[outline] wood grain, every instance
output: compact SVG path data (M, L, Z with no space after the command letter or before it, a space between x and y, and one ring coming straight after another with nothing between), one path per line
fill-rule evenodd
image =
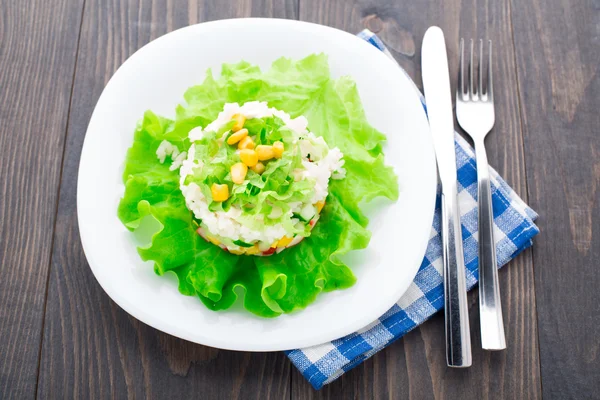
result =
M233 398L278 399L289 397L290 364L282 353L242 353L222 351L193 344L159 332L130 317L110 300L95 280L88 266L81 248L76 217L76 174L85 131L94 106L105 84L121 63L142 45L167 32L200 21L239 16L268 16L296 18L297 5L292 1L266 0L262 1L210 2L160 0L123 1L86 0L73 93L72 110L68 125L67 143L53 250L38 392L38 398L186 398L229 399Z
M445 365L443 317L439 314L430 321L319 392L314 392L297 371L292 373L292 394L294 398L453 398L540 398L541 394L532 258L529 250L500 272L504 317L509 348L504 352L496 353L483 352L480 348L479 322L476 292L470 295L471 332L473 343L473 368L466 370L447 369ZM441 26L446 36L452 81L456 84L459 38L491 38L495 44L495 75L498 104L496 108L497 120L494 131L487 143L490 161L516 190L526 198L525 167L518 99L513 95L517 92L514 55L510 25L510 5L508 1L483 1L478 3L455 1L441 3L432 1L408 2L391 2L383 0L352 1L332 0L325 2L314 0L302 0L300 4L300 19L330 25L353 33L367 27L381 37L403 67L420 86L420 50L423 33L431 25Z
M81 1L54 0L30 1L27 5L12 1L0 1L0 148L3 154L0 160L0 263L0 398L32 398L35 392L48 272L64 142L82 6Z
M525 143L530 202L541 214L541 234L534 249L539 335L544 397L557 399L576 398L600 398L600 270L597 265L600 257L600 137L598 130L600 123L600 81L597 74L600 61L600 2L588 0L512 0L514 34Z

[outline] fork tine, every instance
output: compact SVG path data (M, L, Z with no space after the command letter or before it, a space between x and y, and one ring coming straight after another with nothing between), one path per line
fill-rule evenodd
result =
M469 95L472 100L475 99L476 93L476 88L474 87L473 64L474 59L473 55L474 45L473 39L471 39L470 42L470 53L469 74Z
M488 101L493 101L493 87L492 72L493 68L492 59L492 41L490 40L488 41L489 45L488 67L487 86L486 95L488 99Z
M483 77L484 71L483 50L483 41L481 38L479 41L479 54L478 83L478 91L479 97L482 101L483 99L484 92L483 87Z
M459 95L461 100L464 100L465 96L464 73L464 40L465 39L461 38L459 52L460 56L459 63L459 72L457 88L457 95Z

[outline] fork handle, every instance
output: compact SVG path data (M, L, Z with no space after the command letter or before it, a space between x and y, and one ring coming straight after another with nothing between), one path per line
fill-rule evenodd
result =
M489 168L483 140L475 143L478 184L478 211L479 251L479 297L481 337L483 349L492 350L501 350L506 348L502 311L499 286L495 244L493 232L494 225Z

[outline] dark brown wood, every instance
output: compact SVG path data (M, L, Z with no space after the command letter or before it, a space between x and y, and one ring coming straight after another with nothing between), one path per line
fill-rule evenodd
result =
M473 342L473 369L459 370L446 368L443 317L439 315L368 361L319 392L314 392L297 371L292 373L292 394L294 398L383 398L533 398L542 397L539 365L532 257L528 250L500 273L508 349L500 353L483 352L480 347L478 308L476 293L470 296L471 333ZM331 0L324 2L317 0L302 0L300 4L300 19L330 25L353 33L367 27L381 37L399 62L420 87L420 47L424 32L430 25L439 25L445 31L450 61L452 82L456 82L459 38L491 38L494 42L496 91L498 100L496 126L487 143L490 161L515 189L519 193L526 198L525 168L518 100L515 95L517 86L510 20L510 5L508 1L486 1L477 3L456 1L440 3L436 1L392 2L383 0L359 1Z
M159 332L130 317L110 300L95 280L88 266L81 248L76 217L76 176L82 143L90 116L102 89L116 69L130 54L149 41L167 32L192 23L221 18L253 15L295 18L297 7L293 1L192 2L155 0L122 1L86 0L73 93L71 117L68 124L67 143L53 250L38 392L38 398L185 398L228 399L232 398L281 399L289 397L290 365L283 353L248 353L221 351L190 343Z
M32 398L35 392L48 273L64 143L64 136L68 115L82 5L82 1L54 0L38 0L28 2L0 1L0 146L2 153L0 161L0 398Z
M590 0L512 0L513 24L525 146L530 202L541 214L541 234L534 249L539 335L544 397L555 399L578 398L600 398L600 270L598 265L600 258L600 136L600 81L597 74L600 61L600 3Z

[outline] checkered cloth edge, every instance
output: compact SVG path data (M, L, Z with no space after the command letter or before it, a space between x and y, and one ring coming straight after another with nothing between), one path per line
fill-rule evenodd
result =
M440 234L440 204L439 189L436 210L429 242L424 259L414 280L407 291L394 306L378 319L362 329L343 338L311 347L285 352L290 359L316 390L344 374L428 319L443 307L442 245ZM532 245L532 239L539 231L534 222L537 216L494 170L490 168L494 217L494 236L496 241L498 267L503 266L522 251ZM458 187L466 270L467 286L469 290L476 285L478 278L477 205L477 175L473 150L463 138L456 133L455 142L457 162ZM370 31L366 30L357 35L394 59L380 39ZM419 94L422 104L426 108L424 98L415 85L415 89Z

